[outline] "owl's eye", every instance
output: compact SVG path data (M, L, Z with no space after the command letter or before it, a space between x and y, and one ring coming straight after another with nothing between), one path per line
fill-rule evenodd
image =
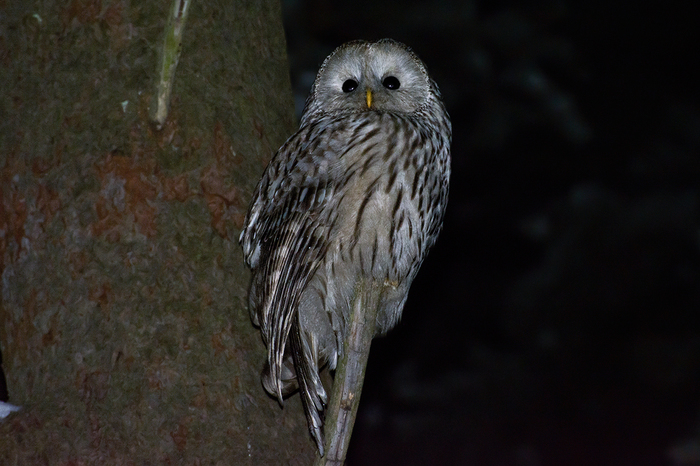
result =
M399 81L396 77L392 76L387 76L382 82L383 86L388 89L392 90L396 90L400 87L400 83Z
M357 88L358 84L355 80L351 79L348 79L343 83L342 88L343 92L348 93L353 91Z

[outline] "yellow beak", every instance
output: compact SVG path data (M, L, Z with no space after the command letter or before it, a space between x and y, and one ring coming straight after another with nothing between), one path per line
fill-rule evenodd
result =
M371 108L372 102L372 94L371 89L367 88L366 93L366 100L368 109Z

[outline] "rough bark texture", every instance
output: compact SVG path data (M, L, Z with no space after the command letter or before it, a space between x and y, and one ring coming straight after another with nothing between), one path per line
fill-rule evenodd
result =
M153 101L168 3L97 0L14 2L0 0L0 83L0 271L2 275L0 339L10 401L24 408L0 422L0 464L311 464L314 453L298 397L291 398L283 410L264 394L259 379L265 347L249 320L245 302L248 280L237 239L250 195L266 161L293 129L293 112L279 2L193 2L176 75L170 116L160 132L149 123L149 107Z

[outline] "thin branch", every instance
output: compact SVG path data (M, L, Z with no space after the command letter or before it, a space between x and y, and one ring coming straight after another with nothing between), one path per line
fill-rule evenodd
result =
M368 280L363 282L358 286L348 326L348 337L341 357L336 368L330 401L326 412L325 425L325 457L317 456L315 466L342 466L345 460L360 400L371 343L376 331L376 319L383 286Z
M171 95L175 72L179 59L181 48L182 37L189 7L191 0L173 0L168 20L165 31L161 61L160 77L157 90L157 98L156 107L153 117L159 128L163 125L168 115Z

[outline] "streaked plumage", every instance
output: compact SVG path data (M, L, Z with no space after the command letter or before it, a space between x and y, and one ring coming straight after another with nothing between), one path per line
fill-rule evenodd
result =
M266 390L280 400L299 386L312 435L323 454L322 415L328 398L318 373L325 365L334 370L346 336L346 324L353 294L360 277L372 279L383 286L377 323L378 333L384 333L398 323L411 283L440 230L447 200L450 163L451 125L436 84L430 79L422 62L405 45L387 39L375 42L356 41L342 45L325 60L314 83L297 133L290 137L272 159L256 189L240 239L246 261L253 273L249 298L252 321L260 327L269 354L262 378Z

